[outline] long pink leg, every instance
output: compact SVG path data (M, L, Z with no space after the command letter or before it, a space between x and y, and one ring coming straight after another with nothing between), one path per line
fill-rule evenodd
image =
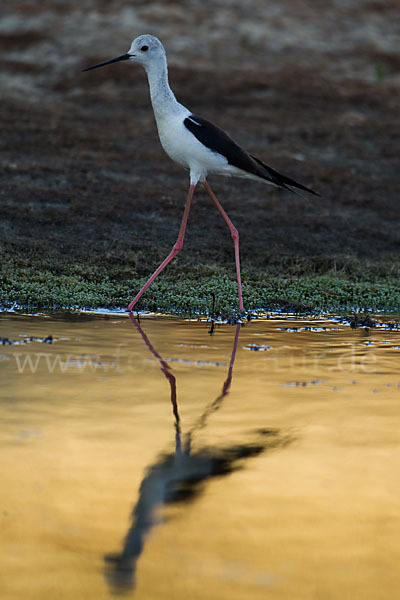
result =
M132 301L127 307L126 312L130 312L142 295L160 273L178 253L179 253L183 246L183 242L190 208L193 195L196 184L191 184L189 189L184 212L178 237L170 253L151 276Z
M206 180L202 181L202 182L206 190L215 204L218 210L227 224L231 233L232 238L234 243L235 259L237 278L238 287L239 303L239 309L244 310L242 295L241 274L240 269L239 246L239 235L238 231L233 224L225 211L220 203L217 199L211 188Z

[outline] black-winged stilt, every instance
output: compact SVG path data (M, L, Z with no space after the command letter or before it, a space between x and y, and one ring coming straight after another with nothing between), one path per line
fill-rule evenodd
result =
M146 34L134 39L128 52L120 56L84 69L86 71L121 61L128 60L141 64L146 69L150 90L150 94L161 144L169 157L190 171L190 185L178 238L170 253L151 276L126 309L130 312L142 295L158 275L177 254L182 249L187 221L194 190L198 182L202 183L228 226L234 243L234 247L240 311L244 308L243 304L239 252L239 236L238 232L213 192L206 179L207 175L213 173L221 175L253 179L298 193L295 188L317 195L314 191L279 173L240 147L229 135L209 121L194 114L177 101L169 85L166 54L162 43L154 36Z

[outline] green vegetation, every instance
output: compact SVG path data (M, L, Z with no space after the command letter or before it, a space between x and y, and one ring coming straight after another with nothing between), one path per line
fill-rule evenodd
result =
M288 310L317 312L324 311L339 312L370 309L374 311L389 312L398 310L400 303L400 288L393 279L353 281L337 275L320 275L311 277L289 276L268 276L258 273L244 271L243 276L243 293L246 310L281 308ZM113 279L110 275L98 267L83 267L77 264L69 266L66 272L12 267L4 268L1 283L1 305L6 307L16 303L26 308L56 309L95 308L124 308L145 282L146 278L128 279L122 282L120 278ZM212 272L202 273L200 269L192 272L186 268L180 275L178 269L160 276L143 296L137 306L139 310L160 311L179 315L212 314L216 317L232 319L238 314L237 287L235 281L225 273Z

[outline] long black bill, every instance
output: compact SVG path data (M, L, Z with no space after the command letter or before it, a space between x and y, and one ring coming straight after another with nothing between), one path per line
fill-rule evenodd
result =
M88 71L91 70L113 63L121 61L128 60L129 59L131 55L127 53L125 54L120 56L104 62L102 62L93 66L83 69L82 72Z

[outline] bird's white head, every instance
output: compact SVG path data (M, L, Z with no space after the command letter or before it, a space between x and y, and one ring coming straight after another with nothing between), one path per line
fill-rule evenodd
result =
M158 38L149 34L145 34L139 36L133 40L129 51L125 54L87 68L83 69L83 71L87 71L116 62L127 60L141 64L147 71L152 64L166 62L166 56L164 48L162 44Z
M128 52L130 60L142 64L145 68L152 63L158 61L165 59L165 51L163 45L157 37L149 34L144 34L134 39Z

